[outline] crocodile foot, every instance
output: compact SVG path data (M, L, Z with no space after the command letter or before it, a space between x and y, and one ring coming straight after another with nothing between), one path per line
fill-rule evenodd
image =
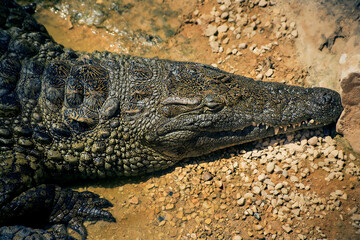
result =
M77 192L70 189L63 189L54 185L39 185L38 187L32 188L15 198L0 209L0 219L4 219L3 225L7 226L0 228L0 238L3 239L30 239L74 239L67 233L67 229L70 228L79 233L82 239L86 239L87 233L86 229L83 225L84 221L104 221L115 222L114 218L109 212L103 209L113 206L110 202L105 199L101 198L96 194L87 191L83 192Z
M74 240L76 239L68 235L65 225L55 225L50 228L46 230L42 229L36 229L19 225L14 225L16 226L11 226L1 227L0 230L0 235L2 240L11 240L15 239L22 240L32 239L41 240Z

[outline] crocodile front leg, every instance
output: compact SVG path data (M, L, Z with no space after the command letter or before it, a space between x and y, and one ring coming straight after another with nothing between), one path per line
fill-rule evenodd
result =
M0 157L0 226L5 226L0 229L0 239L25 239L32 236L41 236L45 239L66 239L69 237L66 231L55 231L54 225L63 225L65 229L70 228L78 232L84 240L87 234L82 222L87 221L97 221L101 220L113 222L115 221L111 214L103 209L112 206L110 202L91 192L78 192L50 184L37 185L37 182L44 182L40 179L46 179L46 174L42 169L41 160L31 161L32 156L23 154L16 154L11 158L11 154Z
M1 227L0 230L0 236L2 240L11 240L16 239L21 240L26 239L47 240L74 240L76 239L70 236L69 236L64 225L55 225L50 228L46 230L40 229L36 229L19 225L14 226Z
M15 225L20 224L24 226L29 226L35 228L45 229L47 231L37 230L39 229L23 231L24 227L6 227L0 228L0 237L12 236L13 237L17 235L19 230L22 230L21 234L25 238L27 234L31 235L35 233L42 236L47 239L51 236L68 238L67 233L54 231L53 225L61 224L76 231L85 239L87 234L86 230L82 223L85 221L97 221L101 220L114 222L115 220L110 213L103 209L112 206L110 202L91 192L78 192L68 189L64 189L54 185L47 185L43 184L25 191L8 203L1 207L0 214L0 225Z

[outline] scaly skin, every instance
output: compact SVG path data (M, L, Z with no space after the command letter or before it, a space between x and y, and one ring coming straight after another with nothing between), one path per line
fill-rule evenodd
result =
M0 0L0 215L0 239L7 239L32 237L36 239L71 239L66 232L68 227L75 229L85 240L86 234L83 221L115 220L104 208L112 206L109 202L90 192L77 192L56 186L78 179L101 178L119 176L133 176L164 169L185 158L200 156L216 150L295 130L323 126L336 121L342 110L339 93L323 88L304 88L274 83L255 81L246 77L230 74L207 65L127 56L105 52L85 53L75 52L54 42L43 26L39 25L25 10L10 0Z

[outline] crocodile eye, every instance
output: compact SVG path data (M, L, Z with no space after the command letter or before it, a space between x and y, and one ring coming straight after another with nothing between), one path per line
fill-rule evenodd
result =
M204 105L212 110L218 110L225 106L225 102L224 101L219 95L215 94L207 94L204 98Z
M165 99L161 102L162 107L160 109L160 113L167 117L171 117L179 115L183 113L194 111L201 109L202 105L201 99L202 100L201 96L197 96L192 98L181 97L177 96L173 96Z

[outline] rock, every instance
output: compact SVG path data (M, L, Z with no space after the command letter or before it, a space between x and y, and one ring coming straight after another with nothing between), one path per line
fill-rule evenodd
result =
M324 155L327 156L333 151L335 150L335 147L334 146L331 146L327 147L324 151Z
M329 155L334 158L336 158L338 155L339 151L336 149L332 151L331 151Z
M336 174L335 172L331 172L327 177L326 181L327 180L329 181L335 178Z
M166 210L170 210L174 208L174 204L170 203L166 205L165 208Z
M261 191L260 187L256 186L254 186L253 189L253 191L255 194L259 194Z
M241 43L238 45L239 49L246 49L247 45L246 43Z
M265 76L267 77L271 77L272 76L274 72L273 69L269 68L271 69L269 69L265 72Z
M207 218L205 221L205 224L209 225L211 222L212 221L211 218Z
M333 140L331 136L326 136L324 139L325 142L329 144L329 146L334 146L336 142L335 142L334 138Z
M292 32L291 30L291 35L296 38L297 36L298 38L298 31L297 30L293 30Z
M239 206L243 206L245 203L245 199L246 198L242 197L237 201L237 203Z
M211 173L210 175L210 173L206 171L206 172L203 173L202 177L204 181L208 181L212 179L213 177Z
M217 30L219 33L223 33L227 32L228 28L227 24L224 24L220 25L217 29Z
M349 154L349 158L351 161L355 161L356 159L356 157L351 153Z
M354 151L360 153L360 143L359 139L360 133L360 72L354 72L349 74L346 78L342 79L341 83L342 93L342 102L344 109L337 124L337 131L343 135L348 140Z
M231 239L234 240L243 240L243 239L240 235L236 235Z
M227 209L227 205L226 204L222 204L221 206L220 204L220 209L223 210Z
M244 196L245 199L252 199L253 198L253 194L251 193L246 193Z
M271 163L268 163L266 167L266 170L268 173L272 173L274 171L275 167L275 163L273 162L269 162Z
M205 31L205 36L209 37L215 35L217 32L217 26L215 25L211 24L209 25L208 25Z
M252 51L257 47L257 44L253 44L248 48Z
M210 47L212 48L212 52L216 53L219 52L219 43L215 41L211 41L213 42L210 42Z
M256 77L257 80L261 80L263 77L263 76L260 72Z
M289 143L291 144L288 144L284 147L288 148L290 153L292 154L296 152L304 152L304 146L298 145L294 143Z
M283 170L282 173L282 174L286 179L289 175L288 174L288 171L287 170Z
M265 180L266 179L266 175L265 174L261 174L258 176L258 180L261 182Z
M222 5L218 8L222 11L225 11L227 8L225 4Z
M292 214L298 217L299 215L300 217L300 209L294 209L290 212L294 213Z
M275 189L278 190L282 188L283 186L283 184L281 182L275 185Z
M308 140L308 144L313 146L317 145L318 140L317 136L315 136L309 139Z
M131 198L130 197L129 202L130 204L137 205L139 204L139 199L135 196Z
M360 221L360 214L353 214L351 217L352 220L355 221Z
M283 229L286 233L290 233L292 230L293 229L289 226L285 225L282 226Z
M257 4L261 7L266 7L268 3L267 2L266 0L259 0L261 1Z
M339 159L343 160L344 158L344 154L342 150L339 150L338 157Z
M348 214L351 215L355 214L358 210L358 207L354 206L356 207L353 207L353 208L349 210Z
M232 53L232 49L228 48L226 51L226 55L231 55Z
M223 12L220 17L223 19L225 19L229 17L229 13L227 12Z
M298 182L299 181L298 177L297 177L293 175L294 176L290 176L290 181L294 182Z

